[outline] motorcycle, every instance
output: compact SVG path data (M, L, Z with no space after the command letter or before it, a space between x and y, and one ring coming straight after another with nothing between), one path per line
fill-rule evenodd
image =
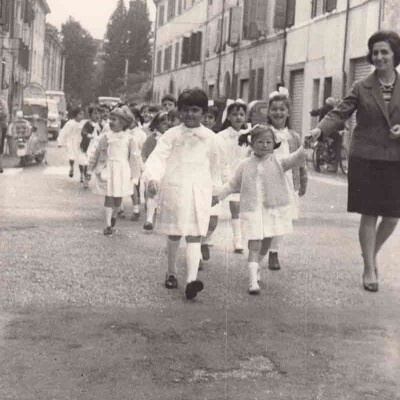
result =
M40 164L45 160L46 152L45 147L40 139L39 131L37 124L40 118L36 115L32 117L32 127L27 120L23 119L15 121L17 136L17 156L20 157L20 166L25 166L35 161L36 163Z

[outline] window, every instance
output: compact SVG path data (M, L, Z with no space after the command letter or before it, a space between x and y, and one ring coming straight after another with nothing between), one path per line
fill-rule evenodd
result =
M324 80L324 100L326 100L326 98L331 97L332 93L332 77L326 77Z
M172 66L172 46L168 46L165 50L164 55L164 71L168 71L171 70Z
M159 27L163 25L164 25L165 8L165 6L164 5L160 5L159 10L159 14L158 25Z
M336 9L337 4L337 0L312 0L312 4L311 17L314 18L324 13L334 11L332 10Z
M179 66L180 49L180 42L176 42L175 47L175 69L179 68L180 64Z
M240 98L241 98L246 101L248 101L249 95L249 79L242 79L240 82Z
M178 14L179 16L182 12L182 0L178 0Z
M319 101L320 83L320 79L313 79L313 84L312 103L312 109L316 111L319 107ZM318 117L316 116L312 116L311 119L311 124L312 128L315 128L318 122Z
M215 85L209 85L208 90L208 94L209 98L213 98L214 94L214 91Z
M167 19L168 21L175 17L176 4L176 0L168 0L168 8Z
M264 68L259 68L257 71L257 78L256 95L256 99L261 100L263 99L263 95L264 77Z
M274 24L274 28L279 29L284 29L287 27L293 26L295 22L295 18L296 0L282 0L276 3L275 7Z
M256 39L267 32L267 9L268 3L267 1L249 0L244 0L243 21L243 39Z
M202 40L202 31L198 32L192 33L190 37L184 37L182 43L182 47L181 64L188 64L192 62L198 62L201 60Z
M255 98L256 80L256 71L255 69L250 71L250 75L249 90L248 101L253 101Z
M156 72L159 73L161 72L162 58L162 50L159 50L157 53L157 59L156 68Z

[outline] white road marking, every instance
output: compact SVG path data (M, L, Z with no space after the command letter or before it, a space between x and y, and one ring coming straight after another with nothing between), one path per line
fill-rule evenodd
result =
M312 180L322 183L324 183L333 186L347 187L347 182L336 180L327 178L312 176L314 175L309 175L309 179Z
M44 169L43 174L46 175L66 176L68 176L69 168L68 166L51 166L53 167L48 167Z
M4 170L4 175L13 176L11 175L16 175L22 172L23 170L23 168L7 168L5 169Z

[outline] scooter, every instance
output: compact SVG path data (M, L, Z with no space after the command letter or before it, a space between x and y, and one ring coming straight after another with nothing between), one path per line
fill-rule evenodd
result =
M27 129L20 129L18 133L17 142L17 156L20 157L20 166L25 166L35 161L39 164L45 160L46 150L40 141L38 130L36 126L33 126L31 130Z

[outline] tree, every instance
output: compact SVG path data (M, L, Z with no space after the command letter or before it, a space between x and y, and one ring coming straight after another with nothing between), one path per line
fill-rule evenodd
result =
M69 99L74 98L80 99L84 103L88 103L93 99L94 87L93 77L94 69L93 64L97 49L96 43L92 36L83 28L79 22L70 17L61 27L61 33L63 37L63 43L65 50L65 91Z
M126 17L127 12L123 0L118 0L117 6L109 20L107 28L104 46L105 55L104 56L104 73L101 88L103 95L111 95L116 94L117 89L123 84L125 65L125 56L127 40Z
M127 51L129 63L129 73L138 73L141 71L151 71L151 49L150 44L151 24L147 7L145 0L136 0L130 1L130 5L126 20L126 24L128 32L128 36Z

